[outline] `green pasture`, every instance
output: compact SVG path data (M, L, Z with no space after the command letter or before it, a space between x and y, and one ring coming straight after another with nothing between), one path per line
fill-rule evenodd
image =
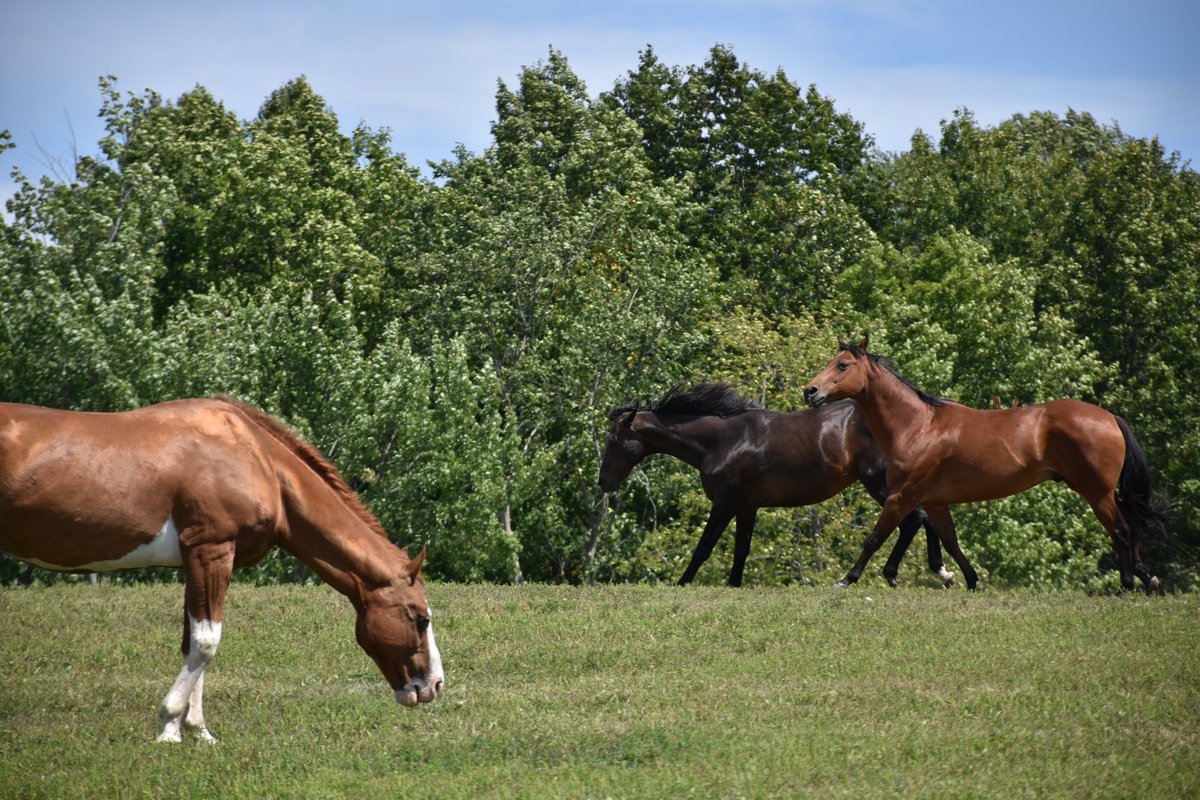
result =
M409 711L396 705L375 667L354 643L352 608L328 587L232 587L221 648L207 676L206 715L218 744L157 745L156 707L180 668L181 586L64 585L0 590L0 798L236 797L818 797L1175 798L1200 796L1200 595L1149 598L927 589L761 589L456 585L434 584L428 590L447 671L448 690L436 703Z

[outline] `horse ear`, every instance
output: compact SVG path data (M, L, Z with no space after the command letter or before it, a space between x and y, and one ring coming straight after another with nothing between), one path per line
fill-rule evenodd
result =
M858 343L858 347L863 353L867 353L868 343L868 335L864 332L862 340Z
M424 545L416 557L410 559L408 563L403 567L407 573L411 583L415 583L420 575L420 570L426 555L426 549ZM407 552L407 547L404 551Z
M838 342L839 350L842 350L846 349L847 345L846 341L839 335L838 338Z

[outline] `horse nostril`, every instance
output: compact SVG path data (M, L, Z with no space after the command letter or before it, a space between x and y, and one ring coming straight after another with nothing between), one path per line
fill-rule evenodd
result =
M814 396L817 390L815 386L811 385L806 387L804 391L805 398L810 398Z
M445 683L441 680L437 680L434 685L434 693L439 695L442 691Z

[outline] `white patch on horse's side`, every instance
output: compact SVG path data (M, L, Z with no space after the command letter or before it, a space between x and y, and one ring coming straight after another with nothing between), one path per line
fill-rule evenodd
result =
M157 534L149 541L138 546L120 558L113 560L99 561L73 566L56 565L36 558L22 557L25 561L41 568L58 571L82 571L105 572L123 569L158 566L169 567L177 567L182 565L182 561L179 540L179 531L173 518L169 516Z

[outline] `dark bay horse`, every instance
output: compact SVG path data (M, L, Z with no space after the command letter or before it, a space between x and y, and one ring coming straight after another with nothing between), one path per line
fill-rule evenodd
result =
M740 586L759 507L796 507L823 502L859 480L880 504L887 496L884 454L872 437L861 411L854 403L836 403L814 411L783 413L760 409L725 383L703 383L684 392L680 386L671 390L653 407L626 406L609 412L612 428L601 463L599 483L604 492L612 492L647 455L666 452L699 470L704 491L713 504L706 526L679 584L689 584L732 519L736 519L734 557L727 583ZM923 522L923 516L915 509L902 521L900 538L883 572L894 587L900 560ZM937 538L927 526L929 567L949 586L954 574L945 570Z
M948 507L952 504L1000 498L1015 494L1048 480L1061 480L1086 500L1109 535L1119 561L1122 585L1132 591L1136 574L1148 593L1162 590L1158 578L1151 575L1142 561L1141 545L1144 532L1165 526L1166 511L1152 493L1148 467L1141 449L1125 421L1098 406L1070 399L1011 409L979 410L925 394L899 375L887 360L869 353L865 336L857 345L839 341L839 353L805 389L806 402L815 407L847 397L862 405L870 429L886 453L890 494L859 559L845 581L857 580L868 560L902 518L920 504L965 575L969 588L975 588L977 575L960 551Z
M349 600L357 612L356 639L389 681L398 702L409 707L432 701L443 688L444 676L420 573L425 551L413 558L390 542L378 522L317 450L259 410L229 399L178 400L123 413L82 413L0 402L0 550L47 570L94 572L149 566L182 566L184 579L183 668L159 709L162 741L180 741L182 728L211 741L202 713L203 675L221 640L223 603L233 568L259 561L273 545L289 551Z

